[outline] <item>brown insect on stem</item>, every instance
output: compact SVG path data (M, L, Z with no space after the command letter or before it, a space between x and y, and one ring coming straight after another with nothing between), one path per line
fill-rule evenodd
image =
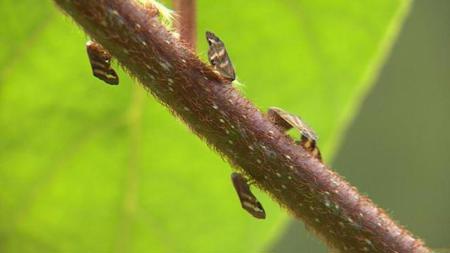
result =
M292 128L294 128L299 131L301 136L299 140L295 142L298 143L307 151L314 157L322 161L321 153L317 145L317 140L318 138L314 131L298 116L287 112L279 108L275 107L271 107L268 111L267 115L270 121L275 125L280 127L283 131L287 131Z
M227 79L231 84L236 78L235 70L232 63L224 44L216 35L211 32L207 31L206 34L206 38L209 46L208 51L208 59L213 67L223 78Z
M111 66L111 59L112 57L108 51L104 49L101 45L93 41L88 41L86 45L87 55L88 53L88 58L90 62L92 70L94 76L108 84L113 85L117 85L119 82L119 78L115 71Z
M258 200L250 190L250 186L248 180L238 173L235 172L231 174L231 178L232 182L240 201L242 208L246 210L250 214L254 217L258 219L265 219L266 215L264 208Z
M242 171L260 188L269 194L296 217L300 219L332 248L340 252L426 253L431 251L418 239L391 219L386 213L342 178L288 137L236 89L215 73L209 65L200 61L194 53L176 38L156 19L151 17L142 5L132 0L54 0L57 4L79 24L90 36L101 44L160 101L189 126L191 130L216 150L237 169Z

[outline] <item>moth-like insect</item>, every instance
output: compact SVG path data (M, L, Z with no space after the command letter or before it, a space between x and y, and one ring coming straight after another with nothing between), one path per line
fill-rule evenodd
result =
M289 129L293 128L297 129L300 133L301 137L300 141L295 142L298 143L314 157L321 161L322 161L321 154L319 149L316 143L318 138L314 131L298 116L287 112L279 108L275 107L271 107L268 111L268 116L269 120L284 131L288 131Z
M113 68L111 68L111 59L112 57L110 53L105 49L100 44L93 41L88 41L86 45L86 49L92 70L94 76L107 83L111 85L116 85L120 82L118 76Z
M264 210L261 204L250 190L249 184L247 179L239 173L234 172L231 175L232 182L235 189L239 198L242 208L244 209L254 217L260 219L265 219L266 215Z
M223 77L232 83L236 78L235 70L230 59L224 44L216 35L211 32L206 31L206 38L209 45L208 53L208 57L209 61L216 71Z

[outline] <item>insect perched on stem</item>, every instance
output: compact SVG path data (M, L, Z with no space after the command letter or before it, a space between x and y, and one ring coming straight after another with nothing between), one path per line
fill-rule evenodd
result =
M297 129L300 133L301 137L300 141L296 141L297 144L299 144L314 157L321 161L322 160L320 151L316 143L318 138L314 131L298 116L287 112L279 108L275 107L271 107L268 111L268 116L269 120L284 131L287 131L293 128Z
M101 44L91 40L87 42L86 46L87 52L92 70L94 76L107 83L111 85L115 85L119 84L119 78L115 70L111 66L111 62L112 56ZM156 1L150 0L139 0L148 15L148 18L161 17L161 21L169 27L173 18L172 15L172 11L164 7L165 6L160 4Z
M247 179L239 173L235 172L231 174L232 183L238 195L242 208L246 210L249 213L256 218L261 219L265 219L266 215L264 210L261 204L250 190L249 184Z
M119 83L119 79L114 69L111 68L111 58L112 58L111 54L98 43L92 41L88 41L86 45L87 52L92 70L94 76L107 83L107 84L116 85Z
M227 51L223 42L213 33L206 31L206 38L209 45L208 53L208 57L209 61L216 71L223 77L231 83L236 79L236 76L234 68L228 55Z
M235 71L227 52L224 44L216 35L211 32L206 31L206 38L209 45L208 54L208 58L215 71L217 71L223 78L227 80L231 83L236 79ZM254 217L260 219L265 219L266 215L264 210L261 204L257 199L250 189L248 181L244 176L235 172L231 174L232 182L240 201L242 208L244 209Z

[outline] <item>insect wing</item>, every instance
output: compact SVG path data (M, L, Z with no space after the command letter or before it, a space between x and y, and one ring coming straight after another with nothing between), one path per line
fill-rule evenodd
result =
M295 115L289 114L286 117L290 119L290 122L292 122L293 126L300 131L302 135L314 141L317 141L318 138L314 131L299 117Z
M271 122L282 129L283 131L287 131L294 127L281 116L284 112L282 109L275 107L270 107L268 111L268 117Z
M318 138L314 131L299 117L283 110L275 107L270 107L268 113L269 119L284 130L286 131L292 128L297 129L301 135L301 139L298 143L307 151L314 157L321 161L322 160L320 151L316 144Z
M120 82L117 74L114 69L111 68L111 55L99 44L90 40L86 45L87 54L91 65L92 71L94 76L107 83L112 85L116 85Z
M293 114L287 112L279 108L275 107L271 107L269 110L269 117L276 118L274 119L279 121L275 124L282 126L285 130L289 130L290 128L294 128L298 130L301 134L309 139L316 141L317 141L318 138L314 131L299 117ZM290 127L285 127L288 126Z
M249 213L256 218L261 219L265 219L266 215L264 210L261 204L253 194L250 190L249 186L246 179L238 173L232 173L231 177L233 185L237 193L243 209L244 209Z
M210 32L206 32L206 36L209 46L208 53L208 57L209 61L216 71L218 71L223 77L232 82L236 79L235 71L228 54L224 44L216 35Z

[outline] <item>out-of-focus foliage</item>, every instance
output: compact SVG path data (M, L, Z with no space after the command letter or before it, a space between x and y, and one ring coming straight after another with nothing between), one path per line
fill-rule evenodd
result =
M333 162L333 168L346 178L362 192L368 194L372 200L387 211L392 217L425 242L429 247L450 249L450 187L449 181L450 147L450 74L449 68L450 50L450 0L435 0L433 1L415 1L389 58L384 65L375 85L361 107L358 115L347 130L346 137ZM292 253L296 252L323 253L327 252L321 243L304 231L304 226L298 222L293 223L275 244L273 252Z
M121 71L121 85L117 87L106 86L91 75L83 44L87 38L69 18L62 16L50 2L3 0L0 4L0 15L4 21L0 40L0 190L0 251L8 252L259 252L279 234L286 217L286 213L268 198L259 194L268 214L267 220L258 222L241 209L229 180L230 168L152 98ZM409 5L407 0L350 1L324 0L241 1L236 0L199 1L199 39L203 40L204 30L212 30L225 41L241 81L246 84L245 94L261 107L278 106L301 115L321 136L320 144L326 160L330 160L344 128L353 115L387 51ZM207 45L202 41L199 52L204 58Z

